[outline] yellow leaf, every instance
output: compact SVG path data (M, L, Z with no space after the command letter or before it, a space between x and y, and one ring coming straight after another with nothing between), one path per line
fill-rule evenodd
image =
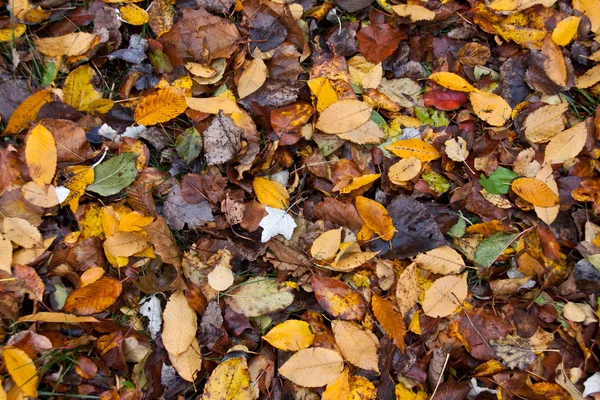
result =
M169 121L184 112L187 108L186 98L179 88L170 87L165 89L161 89L151 95L143 97L135 111L134 116L135 121L139 124L147 126Z
M281 209L287 208L289 201L289 195L285 187L281 183L266 178L256 177L253 181L253 189L260 203L270 207Z
M183 379L189 382L194 382L197 374L201 369L202 363L202 359L197 338L194 338L187 350L180 354L176 355L169 353L169 358L173 367Z
M547 8L551 7L557 0L494 0L489 3L489 7L493 10L498 11L517 11L526 9L531 7L537 4L541 4Z
M382 63L378 63L380 64L375 65L372 69L363 76L361 83L363 89L377 89L382 79L383 75L383 70Z
M423 312L428 316L435 318L450 316L462 303L466 298L468 293L467 278L467 272L460 275L452 275L443 277L435 281L425 292L425 297L422 303Z
M288 320L274 327L265 335L262 338L278 349L286 351L298 351L310 347L313 343L315 336L310 330L310 326L307 322L298 320Z
M95 282L99 279L104 275L104 269L100 267L91 267L83 272L80 277L80 287L84 287Z
M154 218L151 216L146 216L139 212L134 211L125 215L119 222L118 230L124 232L139 232L143 231L143 228L153 222Z
M343 100L335 103L328 107L321 113L315 127L323 132L332 134L343 133L356 129L368 121L371 115L372 111L371 107L367 104L357 100Z
M595 84L600 81L600 65L596 65L587 71L576 79L576 87L583 89L589 88Z
M366 262L375 257L379 252L362 252L358 243L354 242L347 246L341 245L341 250L332 264L324 267L332 270L345 272L350 271L362 265Z
M226 114L240 113L241 111L235 102L229 98L221 97L195 98L189 97L185 100L187 101L187 106L192 109L198 111L211 114L218 114L222 110Z
M324 77L320 77L311 79L307 82L311 91L316 98L317 96L317 110L319 113L321 112L331 105L337 102L338 100L337 92L328 79Z
M392 165L388 170L388 177L391 182L398 185L401 185L417 176L421 170L422 164L418 157L410 157L409 158L405 158Z
M591 32L597 32L600 28L600 0L573 0L573 8L587 16L590 20L591 24Z
M250 378L250 374L248 368L246 359L243 357L237 357L228 359L217 366L210 376L205 386L202 400L254 400L251 387Z
M10 240L4 236L5 235L0 234L0 270L11 274L11 267L13 256L13 247Z
M320 235L313 243L311 247L311 256L317 260L328 260L335 256L340 246L341 242L341 238L342 228L337 228L339 229L330 230Z
M339 134L338 135L339 138L358 144L378 144L382 142L385 138L385 133L373 120L369 120L358 128L351 131Z
M148 11L149 15L149 25L158 39L163 34L169 31L173 27L175 12L175 7L172 6L170 1L153 1Z
M194 62L186 62L185 67L192 75L203 78L210 78L214 77L217 73L216 69L210 66Z
M411 389L407 388L403 383L398 383L395 387L395 392L396 400L426 400L429 396L425 391L418 389L416 393Z
M469 96L474 111L477 116L484 121L493 126L503 126L510 117L512 112L512 110L508 103L501 97L493 93L477 92L472 92Z
M12 263L17 264L26 265L32 262L42 255L50 246L56 238L56 236L52 236L42 240L42 242L38 244L31 248L22 248L15 251L12 258Z
M435 12L431 11L425 7L417 5L412 5L402 4L391 7L394 12L401 17L408 17L412 22L423 21L432 21L435 17Z
M150 245L146 240L135 234L130 232L117 232L106 239L103 245L105 250L114 256L125 257L131 256L144 250Z
M552 33L552 39L557 45L562 46L567 46L574 38L577 33L578 28L581 17L573 16L569 16L558 23Z
M466 141L460 136L445 141L445 150L447 157L456 162L464 162L468 158L469 154Z
M448 72L438 72L430 75L429 79L433 81L437 84L448 89L463 92L478 92L478 90L474 87L467 81L465 79L454 73Z
M462 256L455 250L448 246L442 246L417 255L414 261L422 268L437 274L446 275L460 273L466 266Z
M350 379L350 395L348 400L377 400L377 392L373 383L372 383L366 378L362 376L351 376Z
M586 121L583 121L571 128L563 131L555 135L546 146L544 163L557 164L561 164L571 158L577 157L584 147L588 136L588 129Z
M41 90L31 95L20 104L11 115L11 116L2 135L16 134L26 127L29 122L34 120L40 108L45 104L52 101L52 92L48 90Z
M547 184L539 180L532 178L519 178L514 180L511 185L512 189L517 195L535 206L544 207L551 207L560 203L558 195L553 192L548 186Z
M50 57L69 56L67 57L81 56L88 52L92 47L98 43L100 39L99 35L83 32L77 32L59 36L44 38L35 38L35 44L38 50L43 54Z
M343 372L339 375L337 379L327 385L326 389L323 393L321 400L331 400L348 399L350 396L350 388L349 373L346 367Z
M73 213L77 212L79 205L79 198L84 195L85 190L87 186L94 182L94 169L90 166L73 166L64 169L61 174L67 179L63 182L63 186L70 190L70 191L67 197L61 204L68 204Z
M113 206L102 207L102 209L100 212L100 220L103 232L105 237L111 236L118 231L119 225L119 217L116 212Z
M77 324L87 322L99 322L96 318L87 316L76 316L71 314L67 314L58 312L40 312L33 314L29 315L19 318L19 322L39 322L56 323L73 324Z
M392 144L384 147L398 157L405 158L417 157L422 162L428 162L440 158L441 156L437 149L423 140L416 138L411 139L399 140Z
M362 328L357 324L347 321L337 320L332 322L332 328L336 342L340 349L345 360L358 367L367 370L374 371L379 373L378 360L378 353L379 341L373 333Z
M197 317L195 312L189 305L183 292L180 290L172 294L163 312L163 318L164 322L162 336L163 343L168 352L174 355L178 355L188 350L189 347L196 334L197 328Z
M568 109L568 103L561 103L559 104L545 105L530 113L525 119L523 126L525 135L528 140L533 143L543 143L547 142L558 133L564 129L565 121L563 115Z
M55 206L59 204L59 200L56 194L56 188L51 185L45 186L43 187L32 181L33 182L28 182L21 188L23 197L29 202L39 207L48 208Z
M368 174L358 177L353 177L349 185L340 190L340 194L346 194L370 184L380 178L381 174Z
M239 97L241 99L257 91L264 83L268 75L268 71L267 67L262 59L258 58L251 61L246 69L242 73L240 76L237 88Z
M31 248L41 243L42 241L42 237L38 229L25 219L9 217L5 217L3 223L3 230L6 237L16 244L25 248Z
M381 297L374 294L372 297L372 308L375 316L385 331L386 335L392 339L397 347L404 353L405 347L404 339L406 334L406 326L404 322L403 317L398 311L396 311L393 303Z
M577 303L569 302L564 305L563 311L563 316L570 321L575 322L584 322L586 318L584 311L579 306Z
M25 160L31 176L34 182L41 186L51 183L55 173L57 165L57 152L55 140L50 131L40 124L32 129L27 138L25 148Z
M20 37L25 33L26 29L26 25L18 23L12 27L0 29L0 42L6 42L11 41Z
M19 20L26 23L31 24L37 24L47 20L52 13L43 9L37 5L33 5L27 0L9 0L9 7L13 15Z
M149 15L145 10L138 6L134 4L127 4L120 7L119 11L121 19L126 23L132 25L143 25L149 22Z
M39 378L37 375L37 370L33 362L26 352L18 348L10 346L7 346L2 349L2 356L6 367L11 377L19 389L28 396L35 398L37 398L38 394L37 388L39 383Z
M359 215L368 227L381 237L382 240L389 241L394 237L395 232L395 228L392 220L384 206L376 201L361 196L357 196L355 202L357 211Z
M538 172L535 178L543 182L557 195L559 195L559 191L558 186L555 180L554 181L553 170L550 164L545 164L543 168ZM548 225L552 224L557 217L560 210L560 204L552 207L541 207L535 206L534 208L537 216Z
M337 379L342 372L344 367L344 360L336 351L320 347L300 350L287 360L278 370L281 375L300 386L309 387L319 387L327 385Z

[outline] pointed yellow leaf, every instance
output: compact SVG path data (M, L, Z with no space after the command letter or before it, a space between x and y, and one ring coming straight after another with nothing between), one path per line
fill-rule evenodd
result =
M35 119L40 108L45 104L52 101L52 92L48 90L42 90L33 94L26 99L15 109L10 118L2 135L14 134L18 133L27 126L27 124Z
M206 113L213 114L218 114L222 110L226 114L240 113L241 111L235 102L229 98L221 97L197 98L189 97L186 99L188 107L194 110Z
M584 147L588 136L588 129L586 121L583 121L571 128L563 131L555 135L546 146L545 153L544 163L561 164L571 158L577 157Z
M412 138L414 139L399 140L390 145L385 146L385 148L397 156L403 158L417 157L422 162L428 162L440 158L441 155L437 149L428 143L418 138Z
M212 400L216 399L223 400L254 400L250 380L250 374L248 368L246 359L242 357L228 359L217 366L210 376L205 386L202 400Z
M268 75L268 71L267 67L262 59L258 58L251 61L247 68L242 73L240 76L237 89L240 100L241 99L257 91L264 83Z
M412 22L423 21L432 21L435 17L435 12L431 11L425 7L417 5L413 5L401 4L402 5L391 6L392 10L398 15L402 17L408 17Z
M36 38L34 42L41 53L47 56L52 57L66 56L70 57L83 55L89 51L92 47L98 43L100 39L99 35L83 32L77 32L59 36L43 38Z
M69 194L61 204L68 204L73 213L77 212L79 205L79 199L83 196L88 185L93 184L95 176L94 169L90 166L72 166L66 168L62 171L62 175L67 179L63 183L64 187L70 190Z
M317 260L328 260L335 256L335 255L339 249L341 242L341 238L342 228L337 228L339 229L330 230L320 235L313 243L311 247L311 256Z
M146 240L135 234L130 232L117 232L106 239L103 245L106 251L115 256L124 257L128 257L140 252L147 248L150 244Z
M445 88L452 90L463 92L477 92L478 90L462 77L454 73L448 72L438 72L430 75L429 79L433 81L437 84Z
M7 346L2 349L2 356L6 367L11 377L18 387L28 396L35 398L37 398L38 394L37 388L39 383L39 378L37 375L37 370L31 358L22 350L18 348L10 346Z
M428 316L435 318L444 317L453 314L466 298L468 293L467 276L466 272L461 275L454 275L446 276L435 281L425 292L425 297L422 303L423 312Z
M512 189L517 195L535 206L544 207L550 207L560 204L559 196L550 189L547 184L539 180L532 178L518 178L512 182L511 187Z
M189 382L194 382L197 374L201 370L202 360L198 339L194 338L187 350L180 354L176 355L169 353L169 358L172 365L180 376L185 380Z
M462 256L455 250L448 246L442 246L416 256L414 260L420 267L434 273L444 275L460 273L466 266Z
M327 385L337 379L342 372L344 367L344 360L336 351L320 347L315 347L301 350L296 353L285 362L278 370L281 375L300 386L309 387L319 387Z
M198 325L196 313L189 305L183 292L180 290L172 294L164 310L163 315L164 324L163 325L162 339L165 347L170 354L177 355L187 351L195 337Z
M40 124L32 129L27 138L25 148L25 160L31 176L36 183L41 186L51 183L55 173L57 165L57 152L55 140L50 131Z
M394 237L395 229L393 222L385 207L376 201L366 198L362 196L358 196L355 201L357 211L359 215L368 227L380 236L382 240L389 241Z
M181 89L174 87L167 87L169 88L159 90L151 95L143 97L135 111L134 116L136 123L147 126L167 122L185 112L188 106L186 100L186 98Z
M565 46L569 44L574 38L577 33L578 28L581 17L573 16L569 16L558 23L552 33L552 39L557 45L561 46Z
M270 207L281 209L287 208L289 201L289 195L285 187L280 182L260 177L256 177L253 181L253 189L260 203Z
M421 170L422 164L418 157L410 157L409 158L405 158L392 165L388 170L388 177L391 182L398 185L401 185L417 176Z
M346 194L370 184L380 178L381 174L368 174L358 177L353 177L350 184L340 190L340 194Z
M378 353L379 341L373 333L364 329L355 323L341 320L332 321L332 328L336 342L340 349L345 360L358 367L367 370L374 371L379 373L378 358Z

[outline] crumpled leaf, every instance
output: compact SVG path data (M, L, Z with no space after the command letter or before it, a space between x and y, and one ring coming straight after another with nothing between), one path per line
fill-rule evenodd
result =
M235 125L230 117L227 116L223 111L219 111L218 115L215 117L210 125L203 133L205 157L208 165L218 165L230 162L234 159L241 147L241 138L244 130Z

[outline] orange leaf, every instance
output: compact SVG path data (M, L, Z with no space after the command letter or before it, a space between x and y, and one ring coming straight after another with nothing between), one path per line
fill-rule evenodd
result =
M184 112L187 108L186 98L180 89L173 87L168 87L141 99L139 104L135 111L134 116L135 121L139 124L148 126L169 121Z
M437 149L423 140L416 138L411 139L397 141L394 143L385 147L388 150L397 156L403 158L417 157L422 162L432 161L441 157L441 156Z
M406 326L401 314L397 311L396 311L393 303L377 295L372 295L372 308L375 316L385 331L388 337L392 338L395 344L403 353L405 349L404 339L406 332Z
M380 236L382 240L389 241L394 237L395 229L392 220L384 206L375 201L359 195L356 199L356 208L360 216L368 227Z
M547 184L539 180L532 178L519 178L512 182L512 189L517 195L535 206L544 207L551 207L560 203L559 197L553 192Z
M64 307L64 311L78 315L91 315L103 311L112 305L117 299L121 293L122 289L122 284L119 280L105 276L92 283L84 287L79 288L73 291L67 298Z
M42 90L33 94L26 99L15 109L10 118L2 135L16 134L27 126L28 123L36 117L39 110L42 106L52 100L52 92L49 90Z

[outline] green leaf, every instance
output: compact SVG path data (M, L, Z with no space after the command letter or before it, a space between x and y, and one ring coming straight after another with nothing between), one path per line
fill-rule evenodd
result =
M176 141L175 146L177 153L185 163L189 165L193 161L199 156L202 148L202 138L198 131L194 128L189 128L177 137Z
M127 152L102 163L94 168L95 176L94 183L87 187L87 190L98 194L102 196L108 196L113 195L119 192L124 188L130 185L135 179L137 175L136 162L138 154L131 152Z
M429 185L433 191L441 194L447 192L450 188L450 181L444 176L433 171L430 171L423 174L422 177Z
M57 66L55 62L49 62L47 65L43 75L41 85L42 87L46 87L50 85L54 80L56 78L57 72Z
M373 110L371 115L370 119L377 124L380 128L384 130L387 128L387 124L384 118L377 112Z
M483 188L485 188L489 193L494 194L508 194L510 185L513 180L520 176L520 175L516 173L509 169L502 167L498 167L495 172L491 174L489 178L482 174L479 181Z
M457 222L448 232L450 235L458 238L462 237L465 233L466 229L466 221L465 216L464 218L462 214L459 210L460 215Z
M476 251L474 260L476 264L486 267L490 267L502 253L505 249L509 247L514 240L518 237L519 233L513 234L506 233L498 232L480 242Z

